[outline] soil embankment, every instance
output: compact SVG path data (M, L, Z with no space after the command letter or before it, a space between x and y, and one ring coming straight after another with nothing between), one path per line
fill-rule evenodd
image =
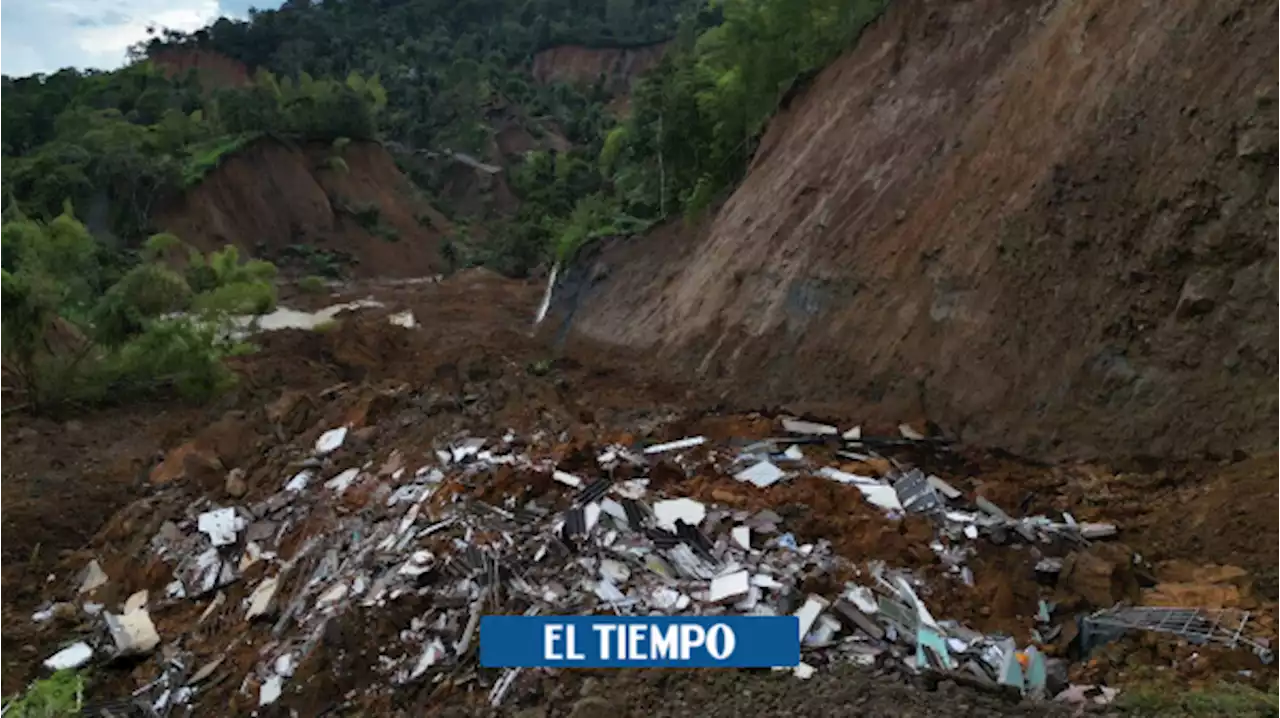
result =
M574 45L557 46L536 53L533 58L532 73L536 81L541 83L560 82L583 85L602 84L604 89L611 95L625 94L629 92L631 84L639 75L657 64L666 48L666 42L627 48L592 48Z
M300 248L303 253L331 252L344 257L355 276L408 277L434 273L442 267L438 253L439 241L449 223L420 197L386 150L376 143L353 142L339 152L328 145L289 146L266 138L224 159L206 178L158 216L157 224L204 251L234 244L256 256L277 259Z
M170 77L179 76L188 72L194 71L205 91L229 87L238 87L251 84L248 68L242 63L218 52L192 48L175 48L162 49L149 55L148 59Z
M671 227L603 250L570 275L558 312L562 322L574 297L573 335L657 352L742 405L781 404L834 416L928 417L965 440L1038 455L1179 456L1274 450L1276 348L1276 5L1237 1L1160 4L910 0L895 4L853 50L819 75L773 122L744 182L700 229Z

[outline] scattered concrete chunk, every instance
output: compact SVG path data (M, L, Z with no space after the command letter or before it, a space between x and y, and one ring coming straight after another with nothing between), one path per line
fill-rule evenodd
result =
M836 617L850 629L860 631L875 640L882 640L885 635L884 629L868 615L851 602L841 599L833 603L832 610Z
M740 481L748 482L758 487L763 488L770 486L785 477L785 472L769 461L762 461L734 475Z
M352 468L343 471L326 482L325 487L332 490L338 494L344 493L358 477L360 473L359 468Z
M104 585L109 581L108 577L102 569L97 560L92 560L85 569L78 592L82 594L91 592Z
M979 509L992 517L1001 521L1009 522L1013 520L1008 514L984 497L978 496L975 501L975 504Z
M73 644L59 651L43 661L43 666L52 671L78 668L86 664L93 657L93 649L86 643L82 641Z
M127 599L122 608L122 613L126 614L145 609L148 601L148 592L144 589L133 594Z
M831 603L817 594L810 594L803 605L795 614L799 619L799 635L801 642L806 637L819 617Z
M465 439L459 446L451 447L452 460L455 464L462 462L466 459L477 455L487 440L479 437Z
M737 600L748 593L750 586L750 575L748 571L741 570L715 578L711 581L707 600L713 603L718 603L730 600Z
M281 696L283 688L283 677L276 675L272 675L267 681L263 682L260 688L259 705L260 707L272 704Z
M676 531L676 522L681 521L691 526L699 526L706 517L706 506L701 502L687 498L679 498L656 502L652 508L658 526L672 532Z
M188 685L195 685L209 678L226 659L226 654L222 654L207 663L197 670L188 681Z
M140 610L118 616L104 611L104 617L118 656L140 655L151 652L161 641L147 610Z
M928 475L928 481L931 486L949 500L955 500L960 498L963 494L946 481L935 475Z
M331 453L342 446L349 430L344 426L324 432L317 440L314 448L316 455L325 455Z
M278 588L278 577L273 576L265 579L258 584L248 598L249 605L246 615L246 620L252 620L258 617L267 615L274 597Z
M750 537L751 531L749 527L745 526L737 526L732 529L731 534L733 540L742 548L750 550Z
M424 646L423 652L420 655L410 675L410 680L415 680L421 677L432 666L446 656L446 648L439 638L435 638Z
M1055 696L1053 700L1073 704L1091 703L1097 705L1106 705L1114 701L1120 690L1108 686L1086 685L1072 684Z
M864 484L860 483L856 485L868 502L884 510L900 512L904 510L897 493L892 486Z
M244 528L245 521L237 515L235 508L229 507L202 513L198 518L198 530L207 535L213 547L218 547L232 544L236 542L239 531Z
M392 325L410 329L417 327L416 318L411 310L407 310L388 316L388 320Z
M348 585L343 581L332 586L320 595L317 599L316 604L318 608L323 608L339 602L345 598L350 590Z
M706 443L706 437L702 436L695 436L655 445L645 448L643 454L650 455L674 451L695 447Z
M306 489L313 476L311 471L303 470L294 475L285 485L284 488L286 491L299 492Z
M1118 529L1114 524L1104 523L1080 523L1078 529L1082 537L1089 540L1112 537L1118 533Z
M925 439L925 436L907 424L904 423L899 425L898 429L901 436L906 439L914 441L919 441Z
M818 474L823 477L841 483L855 485L855 484L882 485L882 482L873 477L865 476L849 473L830 467L824 467L818 470Z
M557 481L568 486L575 488L579 488L583 486L585 482L582 478L576 476L560 470L553 471L553 478Z
M226 601L225 593L219 592L202 613L197 623L201 624L207 619Z
M785 418L782 421L784 430L790 433L802 435L823 436L835 436L840 433L837 427L825 424L818 423L795 419Z

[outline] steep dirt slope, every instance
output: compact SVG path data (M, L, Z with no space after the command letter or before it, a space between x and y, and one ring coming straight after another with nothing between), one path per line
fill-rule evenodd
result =
M249 71L243 63L216 52L198 49L184 48L169 48L150 54L147 59L160 68L170 77L194 70L206 91L226 87L237 87L250 84Z
M438 241L448 222L417 195L385 149L374 143L352 143L341 152L347 169L333 169L325 163L332 150L329 146L291 147L272 140L262 140L230 157L173 206L160 214L157 224L205 251L233 243L260 256L274 258L291 245L310 245L319 249L344 253L356 260L352 269L358 275L398 277L421 276L439 269Z
M965 439L1043 455L1123 455L1274 450L1276 351L1277 6L1274 1L1216 0L1158 3L903 0L773 122L746 180L702 230L668 227L645 239L610 247L582 265L561 296L578 335L629 345L658 347L677 366L723 384L736 403L790 403L792 407L867 418L929 417Z
M657 63L665 50L666 43L626 48L592 48L574 45L553 47L534 54L532 72L536 81L543 83L555 81L588 85L603 81L605 90L612 94L626 93L634 79Z

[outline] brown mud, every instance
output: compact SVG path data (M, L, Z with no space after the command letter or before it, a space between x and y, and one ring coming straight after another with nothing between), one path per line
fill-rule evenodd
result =
M103 413L56 424L14 416L5 421L5 465L4 692L16 692L84 620L69 616L38 625L29 616L45 599L63 594L89 560L97 558L112 581L94 598L112 606L139 589L162 592L171 572L160 560L139 561L162 524L201 496L249 501L273 494L293 470L291 446L309 446L324 429L347 422L353 434L333 460L413 467L429 458L431 437L467 429L476 433L549 429L561 437L552 454L568 469L611 442L660 441L698 432L717 440L759 439L777 431L767 413L723 414L697 385L670 380L645 362L609 347L570 355L554 354L529 331L541 288L473 269L439 283L359 285L338 293L336 300L373 295L387 306L344 316L325 332L285 331L261 336L259 352L239 360L240 384L220 405L198 409L144 408ZM906 450L893 458L938 474L969 496L981 495L1023 513L1071 510L1079 520L1115 520L1122 528L1116 555L1107 584L1061 585L1061 606L1084 611L1132 589L1139 600L1158 591L1193 591L1260 612L1274 637L1274 462L1247 461L1123 471L1094 464L1043 465L969 447L954 451ZM831 700L871 715L941 715L938 694L869 674L848 678L824 669L808 683L756 671L547 675L528 684L501 711L582 716L584 695L608 702L608 711L637 715L660 694L674 695L654 714L763 714L795 701L792 715L812 715ZM714 472L690 477L657 467L653 482L725 506L771 509L785 516L800 540L828 538L842 556L914 569L926 579L945 573L928 544L930 527L914 518L894 522L868 507L854 488L811 477L752 492ZM315 716L344 703L346 693L380 679L368 666L424 608L414 598L378 611L350 611L327 630L322 646L304 659L281 705ZM989 545L972 560L975 586L939 580L926 599L940 615L1028 639L1040 593L1029 552ZM201 691L201 705L226 705L238 716L256 710L256 690L239 685L271 640L269 629L197 621L208 600L158 606L152 615L161 636L184 636L184 649L207 661L225 653L218 681ZM1136 667L1177 665L1189 681L1234 677L1242 665L1238 656L1201 651L1195 661L1177 662L1182 649L1160 642L1115 644L1109 653L1076 668L1078 678L1116 683L1146 675ZM377 715L488 711L481 688L452 681L410 687L363 707ZM433 502L463 490L498 504L504 496L539 494L567 502L566 490L543 474L503 469L482 480L443 488ZM1057 707L1032 707L958 688L948 688L971 715L1043 715ZM155 678L146 666L109 668L98 675L98 692L116 698ZM888 467L878 462L844 462L823 445L807 445L806 455L872 475ZM365 504L368 492L355 489L312 522L330 521ZM1128 548L1138 552L1156 574L1144 589L1127 571ZM229 604L238 606L258 577L254 567L226 591ZM419 326L409 331L386 322L389 313L411 309ZM1241 528L1269 526L1266 541L1231 536ZM231 495L226 476L232 468L244 471L244 484ZM291 534L300 538L321 528L314 523ZM1272 673L1258 669L1255 680L1265 686ZM1214 563L1241 566L1240 571L1212 569ZM285 541L282 558L298 547Z

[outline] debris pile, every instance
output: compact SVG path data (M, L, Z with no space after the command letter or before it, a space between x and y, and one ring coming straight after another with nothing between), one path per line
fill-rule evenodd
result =
M203 683L229 679L263 706L278 702L303 664L323 647L327 630L351 611L378 611L411 602L416 612L377 656L376 671L384 680L363 690L376 693L419 681L483 687L494 706L506 700L522 670L488 671L476 666L477 628L482 614L795 615L800 618L803 662L792 670L802 680L830 663L850 662L887 671L938 676L1034 698L1051 698L1067 688L1064 663L1008 636L982 634L957 621L936 619L925 603L933 587L910 571L860 556L839 556L825 538L798 539L780 510L732 508L680 494L680 481L655 484L650 471L660 462L692 475L716 474L762 489L804 474L856 487L868 503L892 518L915 514L930 518L935 529L930 545L955 581L974 585L968 561L975 541L1028 544L1043 553L1036 570L1052 575L1062 570L1061 554L1117 532L1113 525L1077 522L1072 516L1014 518L984 498L971 498L939 477L886 460L879 449L904 442L932 442L904 427L903 437L877 438L821 424L785 419L786 438L722 445L699 436L644 447L615 444L600 448L591 467L561 465L548 457L549 436L451 437L433 448L434 461L412 470L398 451L378 465L342 466L333 460L349 437L346 426L325 431L269 497L243 505L218 505L203 497L160 528L140 562L159 561L168 569L162 595L133 594L117 615L97 604L105 630L48 658L49 668L79 666L98 656L148 655L164 643L160 674L134 694L157 711L197 703ZM218 655L197 657L180 635L161 635L148 613L149 603L204 605L192 622L239 626ZM865 476L822 464L832 454L848 460L889 466L880 476ZM80 590L87 597L110 580L95 561L87 568ZM255 646L248 672L233 676L230 657L240 644ZM1041 640L1051 641L1061 626L1050 626L1052 606L1041 601ZM1246 627L1232 625L1238 642Z

